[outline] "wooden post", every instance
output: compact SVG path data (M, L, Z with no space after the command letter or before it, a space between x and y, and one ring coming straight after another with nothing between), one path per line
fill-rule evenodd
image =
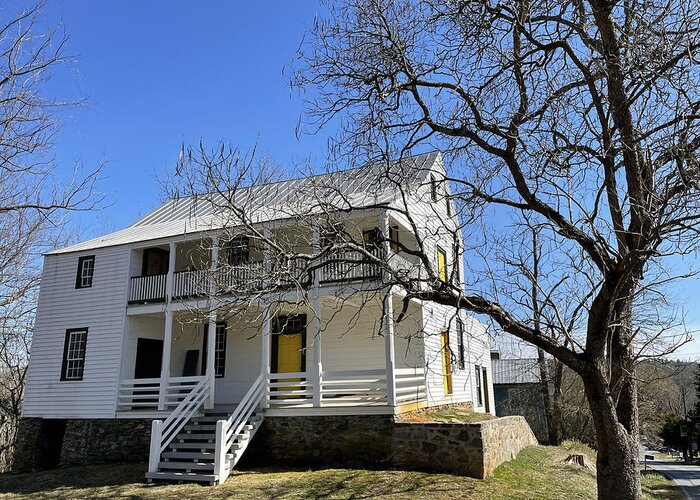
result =
M223 483L227 477L223 477L225 472L225 468L226 454L228 450L224 449L226 436L225 435L225 428L226 420L218 420L216 423L215 437L216 436L215 444L214 467L214 475L218 478L219 484Z
M394 337L393 294L392 292L391 277L389 272L385 270L383 274L383 280L387 288L383 299L384 305L384 328L387 384L387 404L392 407L396 406L395 354ZM381 225L380 229L382 233L384 258L388 260L391 254L390 243L390 231L389 214L386 210L381 217Z
M160 451L162 436L162 420L154 420L152 423L151 435L150 440L149 463L148 472L158 472L158 465L160 461Z
M167 409L167 392L168 380L170 376L170 364L172 343L173 315L171 308L171 304L173 296L174 272L176 257L176 242L169 242L169 260L168 271L166 277L166 289L165 322L163 348L161 366L161 374L159 388L159 400L158 409L163 410Z
M170 374L171 346L172 342L173 320L173 312L168 308L166 308L165 315L165 324L163 345L161 374L159 388L159 400L158 409L163 410L167 409L167 391L168 381Z
M322 396L321 392L322 386L322 350L321 327L320 281L320 276L318 270L314 273L312 295L312 329L313 363L311 367L311 377L313 393L313 407L322 407ZM312 246L314 254L318 254L320 249L320 230L318 224L314 224L312 228Z
M262 401L262 408L265 409L269 407L269 402L270 398L269 391L270 359L271 344L270 331L270 303L266 300L263 304L262 321L261 333L262 339L261 372L263 380L265 394Z
M384 308L385 312L384 321L384 333L385 345L386 367L387 389L387 404L392 407L396 407L396 391L395 368L394 326L392 291L390 287L384 297Z
M219 248L219 240L218 236L213 236L212 240L211 261L210 266L212 275L209 288L209 317L207 343L207 366L206 375L208 383L209 393L205 405L206 410L214 408L215 402L215 358L216 336L216 324L217 314L215 302L212 298L216 291L217 282L216 273L218 268Z

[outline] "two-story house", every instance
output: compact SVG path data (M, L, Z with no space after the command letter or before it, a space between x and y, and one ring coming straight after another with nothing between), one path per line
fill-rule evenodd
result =
M392 416L437 404L472 403L475 412L493 412L489 340L484 326L461 310L411 297L408 288L434 286L435 280L461 285L464 280L459 225L439 153L432 153L401 162L401 182L387 181L380 167L368 167L238 189L234 200L208 196L172 200L123 230L46 254L23 406L22 454L35 445L34 466L145 458L144 447L148 447L148 478L223 482L264 422L293 417L289 432L302 420L353 417L347 425L359 436L351 443L373 438L362 434L362 417ZM231 203L247 212L233 217Z

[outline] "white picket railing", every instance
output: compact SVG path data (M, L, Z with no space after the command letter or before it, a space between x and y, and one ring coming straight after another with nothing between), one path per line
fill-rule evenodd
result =
M187 423L202 407L209 394L209 385L207 377L201 377L201 380L191 389L177 406L164 421L158 420L154 420L152 424L149 459L149 472L157 472L161 454Z
M258 290L262 285L262 281L265 276L264 267L262 262L251 262L234 266L227 266L220 268L217 272L216 284L220 292L225 293L234 293L242 291Z
M323 371L321 377L321 406L327 407L334 406L374 406L387 404L387 384L386 369L374 370L334 371Z
M163 398L167 409L173 408L182 402L195 386L206 377L200 376L192 376L188 377L172 377L167 380L167 385L160 387L161 378L131 379L125 379L120 382L117 403L117 411L154 411L158 410L160 394L164 391Z
M208 283L209 284L208 274L211 272L205 270L191 270L189 271L174 272L173 277L173 297L179 299L199 296L209 293Z
M313 403L313 387L306 372L295 372L293 373L273 373L269 374L267 386L267 395L269 399L270 407L301 407L305 406L310 407Z
M156 302L165 300L166 290L166 274L146 276L131 277L130 284L129 303Z
M406 404L427 399L425 372L423 368L399 368L394 370L396 387L395 391L397 404Z
M232 464L227 463L226 456L231 449L236 439L241 433L253 414L260 405L265 394L266 379L261 373L249 389L228 419L217 421L216 428L216 438L214 468L214 473L218 478L220 484L224 482L230 473L231 469L235 464L235 458ZM240 453L234 457L240 459Z
M321 263L319 281L323 283L376 279L381 278L381 268L378 264L371 262L369 258L362 252L351 250L344 250L332 254L326 255L321 258ZM383 253L381 249L374 249L369 252L381 261Z
M309 282L306 269L307 262L301 259L287 261L284 265L274 263L266 270L262 262L254 262L233 266L223 266L213 275L211 270L200 270L180 271L173 273L173 288L172 295L175 300L205 295L209 293L212 277L216 283L218 292L226 294L258 290L267 285L291 286ZM318 270L320 283L331 283L381 279L382 272L381 265L373 262L362 251L344 250L321 257L321 265ZM166 273L161 275L132 277L130 281L129 304L164 301L166 293ZM388 261L390 266L412 281L420 282L420 263L400 254L389 254ZM374 249L369 252L381 261L384 257L382 249Z

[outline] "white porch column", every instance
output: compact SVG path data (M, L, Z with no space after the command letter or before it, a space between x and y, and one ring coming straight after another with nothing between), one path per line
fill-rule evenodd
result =
M387 292L384 298L384 308L385 312L384 321L384 332L385 346L386 366L387 388L387 404L392 407L396 407L396 391L395 368L394 326L394 321L392 293L391 287Z
M169 260L168 271L166 277L166 289L165 322L161 372L159 388L159 399L158 410L164 410L167 408L166 401L168 380L170 376L170 364L172 345L173 315L171 308L171 304L173 292L174 272L176 256L176 242L169 242Z
M313 362L310 370L313 393L313 407L320 407L322 404L321 392L322 376L322 350L321 327L321 314L319 273L317 270L314 274L314 280L312 292L312 328ZM312 230L312 243L313 253L317 254L320 248L320 233L318 224L314 224Z
M269 408L269 388L270 362L271 341L270 332L270 303L266 300L263 305L262 318L262 326L261 330L262 342L261 371L265 388L265 395L263 399L262 408Z
M387 404L392 407L396 406L395 354L394 339L394 323L392 286L388 286L384 298L384 332L386 364L387 390ZM383 237L383 248L385 259L389 259L391 254L390 241L390 235L389 214L386 210L381 216L381 225L380 229ZM390 285L391 277L385 270L383 278L386 285Z
M210 267L212 276L209 285L209 316L207 342L207 365L206 375L209 387L209 392L207 400L205 403L205 409L211 409L214 407L215 395L215 359L216 337L216 322L217 318L216 303L213 299L217 284L216 273L218 267L219 249L219 240L218 236L213 236L212 241L211 260Z
M168 308L166 308L165 315L165 323L161 373L159 389L159 399L158 410L166 410L166 400L168 380L170 375L170 365L173 322L173 312Z

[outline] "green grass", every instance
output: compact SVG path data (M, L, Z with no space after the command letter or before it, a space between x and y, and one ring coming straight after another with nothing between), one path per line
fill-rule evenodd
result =
M351 469L294 470L260 469L237 471L223 485L211 488L191 484L181 485L147 485L143 479L145 465L139 464L78 467L21 475L0 475L0 499L28 498L33 499L141 498L152 499L180 498L187 499L211 498L258 499L366 499L370 498L401 499L417 498L432 499L448 499L461 498L482 499L501 498L506 499L543 498L550 499L595 499L595 478L593 473L580 467L565 464L564 459L571 453L592 453L590 449L576 443L567 443L560 447L533 446L522 451L515 460L502 464L491 478L483 481L454 475L416 472ZM644 497L648 499L666 499L683 498L680 494L672 490L664 478L655 474L643 475Z
M414 422L452 422L471 423L497 418L489 414L481 413L477 413L461 407L455 406L446 406L444 407L406 414L403 418L407 421Z

